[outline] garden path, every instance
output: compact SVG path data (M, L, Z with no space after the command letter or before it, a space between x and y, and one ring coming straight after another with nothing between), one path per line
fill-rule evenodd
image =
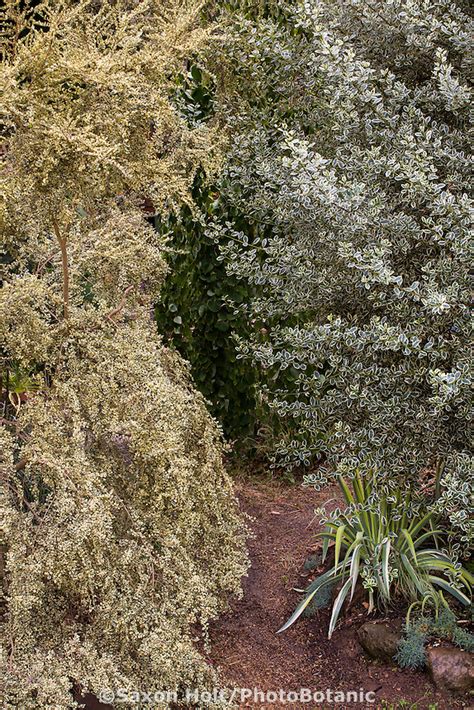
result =
M277 630L289 616L300 597L294 588L304 588L315 574L304 569L305 559L321 545L314 537L319 528L319 518L313 510L329 499L328 508L337 506L338 489L333 488L318 492L311 489L279 483L244 479L236 483L242 510L252 517L251 526L254 535L249 544L252 564L249 575L244 581L244 597L232 603L231 611L210 626L212 643L209 661L221 670L223 680L231 686L268 691L281 689L296 691L300 689L344 691L362 689L375 692L376 704L286 704L292 710L312 710L316 708L376 708L382 710L433 710L452 710L469 707L469 703L458 702L435 691L425 673L402 671L394 665L385 665L366 659L354 634L366 617L363 596L356 597L349 614L341 619L331 641L326 638L330 612L324 609L311 618L302 618L284 634L275 634ZM278 703L261 705L250 700L242 703L241 707L279 707Z

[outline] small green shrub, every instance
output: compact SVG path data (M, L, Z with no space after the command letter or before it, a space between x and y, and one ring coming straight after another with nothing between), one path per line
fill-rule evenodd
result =
M375 605L386 608L395 596L400 596L410 602L431 600L437 608L440 603L446 604L441 590L447 592L459 602L467 606L471 603L468 595L474 578L467 570L452 561L438 546L446 533L437 527L438 519L433 511L427 511L415 502L411 504L410 497L400 487L389 494L379 494L373 481L364 480L357 472L352 482L353 493L342 477L338 479L348 508L342 513L338 508L326 522L325 532L319 534L323 539L323 561L327 553L330 542L334 543L335 555L334 566L314 580L306 591L306 596L280 631L287 629L305 610L317 593L329 585L343 583L334 603L327 636L332 635L343 604L348 594L352 600L357 583L361 581L369 596L369 613Z
M425 645L426 639L425 634L418 630L411 628L400 642L398 652L395 659L401 668L419 669L424 668L426 661Z
M23 401L27 398L29 394L36 392L41 388L42 376L26 370L17 364L13 364L10 368L6 368L0 371L0 413L7 413L8 408L11 407L18 412Z
M312 617L318 611L329 606L331 602L333 590L333 585L327 585L317 590L310 604L305 608L304 612L304 616L308 617Z
M250 331L243 314L235 310L249 300L249 285L227 274L225 266L219 259L219 248L207 232L211 220L238 219L238 215L230 215L215 185L208 179L204 169L197 172L192 189L193 206L184 205L178 214L157 215L152 218L155 228L168 238L168 255L169 273L155 310L155 316L159 331L189 361L194 382L209 402L211 410L222 426L226 435L232 438L252 434L256 420L255 369L250 363L237 358L236 345L233 335L248 336ZM175 78L174 105L190 127L197 128L206 124L213 117L216 98L216 78L195 57Z
M413 622L407 622L396 658L399 665L403 668L415 669L424 667L426 662L425 646L428 641L434 639L447 640L464 650L474 653L474 635L468 631L459 627L454 614L448 609L443 609L438 616L431 617L421 616Z

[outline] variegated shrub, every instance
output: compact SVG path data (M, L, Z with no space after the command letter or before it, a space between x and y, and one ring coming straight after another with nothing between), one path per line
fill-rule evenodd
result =
M199 166L212 171L216 140L212 124L194 130L185 124L170 100L173 77L190 53L204 51L211 31L200 26L199 3L168 0L130 0L27 3L6 0L3 77L4 133L2 156L2 286L0 292L0 330L2 409L0 418L2 619L2 708L71 708L73 686L97 693L104 689L156 691L214 687L217 676L194 642L224 606L227 594L237 593L246 565L243 526L222 461L220 434L179 357L161 345L153 321L153 305L165 274L164 239L148 224L141 206L146 196L160 214L190 201L189 187Z
M286 16L258 21L237 18L229 45L234 75L235 136L223 185L228 200L258 225L270 225L272 233L264 239L251 239L230 224L214 228L230 273L251 282L259 291L249 311L263 326L251 341L241 342L241 355L251 357L269 375L264 393L270 407L292 425L291 435L278 445L275 458L284 465L307 464L321 456L328 462L308 482L324 483L329 471L351 477L356 470L371 477L374 472L382 488L418 484L427 471L445 466L441 482L449 509L450 486L467 468L472 401L471 319L472 211L469 184L472 165L468 132L470 115L472 52L472 18L468 2L329 0L282 2ZM465 542L469 539L471 495L464 490L464 512L453 514ZM294 385L289 386L286 371L294 372Z

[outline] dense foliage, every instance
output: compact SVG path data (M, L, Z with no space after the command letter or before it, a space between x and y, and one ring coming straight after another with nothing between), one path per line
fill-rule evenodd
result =
M155 219L156 228L167 235L169 274L164 284L156 310L156 318L159 331L165 338L190 364L192 376L197 387L205 396L211 411L220 423L226 436L234 440L242 452L246 436L253 435L257 416L257 405L255 393L255 369L249 361L237 359L235 335L246 336L251 332L251 327L229 301L239 306L248 301L249 289L245 284L226 273L225 265L218 261L219 248L207 235L208 224L223 210L216 187L207 183L204 175L197 175L193 189L194 209L184 206L178 216L173 215L164 221Z
M0 291L1 404L0 453L3 486L1 502L2 644L3 708L71 708L73 684L97 692L102 688L154 689L213 688L217 678L193 641L224 606L226 595L239 591L239 581L246 568L242 525L228 478L223 469L220 436L181 359L160 342L153 319L154 304L166 272L163 237L149 225L142 207L145 196L159 215L192 203L190 189L199 168L212 174L216 140L212 126L188 126L173 103L173 77L182 70L186 56L204 50L210 34L198 20L199 4L172 0L45 2L35 6L8 0L3 78L6 130L2 159L2 287Z
M0 277L0 406L2 649L0 665L7 709L71 708L73 689L177 690L213 688L219 679L201 651L209 623L224 607L246 570L245 529L225 470L220 430L205 408L209 404L228 436L242 438L260 426L275 443L274 461L288 468L324 461L304 479L316 487L337 476L348 507L326 519L324 551L334 542L334 566L316 579L286 625L329 604L337 587L328 635L358 583L368 590L369 605L384 608L397 596L415 605L447 606L446 594L468 606L472 576L460 563L473 550L473 459L469 449L472 420L472 212L469 143L472 54L472 11L467 0L231 0L203 3L194 0L7 0L3 28L3 118ZM399 653L401 665L421 665L427 637L447 638L466 647L473 644L444 610L435 620L413 625Z
M466 512L455 512L472 501L456 499L450 483L465 475L469 445L472 372L468 348L472 333L470 277L472 258L472 205L467 191L470 172L468 133L470 91L471 21L467 3L444 0L432 4L421 0L382 2L308 0L284 5L287 18L235 19L233 36L229 42L235 79L231 102L234 137L223 184L227 186L226 198L250 221L271 226L270 237L251 239L236 226L216 225L229 273L249 282L258 292L251 305L252 316L268 323L268 336L262 340L260 333L241 343L241 352L271 374L263 393L276 414L296 425L300 434L281 441L276 458L286 465L306 464L323 455L329 464L311 479L321 485L330 471L351 476L357 467L363 475L374 472L380 485L418 481L425 472L444 462L444 486L465 539L469 536ZM299 373L293 383L283 380L290 367Z
M201 170L193 185L194 208L184 207L180 214L154 220L157 229L168 237L168 261L171 266L155 311L159 332L189 361L193 378L200 391L204 394L212 412L222 425L225 435L233 441L235 451L240 455L266 451L281 431L282 425L278 418L270 414L256 393L256 370L252 363L237 356L236 337L246 337L263 326L253 318L247 318L244 312L253 290L248 284L226 272L212 228L214 222L223 225L231 222L251 238L265 233L267 229L247 220L227 199L227 186L214 184ZM186 122L196 127L217 119L223 124L228 116L224 99L227 93L226 66L231 75L233 69L220 53L208 57L205 65L194 58L175 78L176 87L173 100ZM228 0L220 3L208 2L204 8L207 15L219 19L221 28L226 30L235 12L239 12L249 19L269 16L278 17L281 13L280 4L271 0ZM293 378L295 373L288 371L288 377ZM220 41L225 42L225 31Z

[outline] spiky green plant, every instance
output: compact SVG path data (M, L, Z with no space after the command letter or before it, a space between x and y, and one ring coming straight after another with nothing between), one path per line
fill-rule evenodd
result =
M347 597L352 600L356 586L360 580L369 595L369 613L376 605L386 608L395 597L402 597L410 602L431 601L436 607L447 604L442 592L447 592L464 606L470 605L469 591L474 580L471 574L459 564L455 564L439 547L445 533L438 525L438 519L433 511L425 512L412 505L409 497L400 487L391 494L379 496L373 480L365 480L357 472L352 481L352 491L342 476L338 480L348 507L344 512L336 511L334 517L326 521L325 530L319 534L323 539L323 562L326 557L330 543L334 543L334 565L326 572L315 579L307 589L305 597L280 631L284 631L297 620L314 598L323 588L336 582L342 585L333 605L328 637L332 636L342 607Z

